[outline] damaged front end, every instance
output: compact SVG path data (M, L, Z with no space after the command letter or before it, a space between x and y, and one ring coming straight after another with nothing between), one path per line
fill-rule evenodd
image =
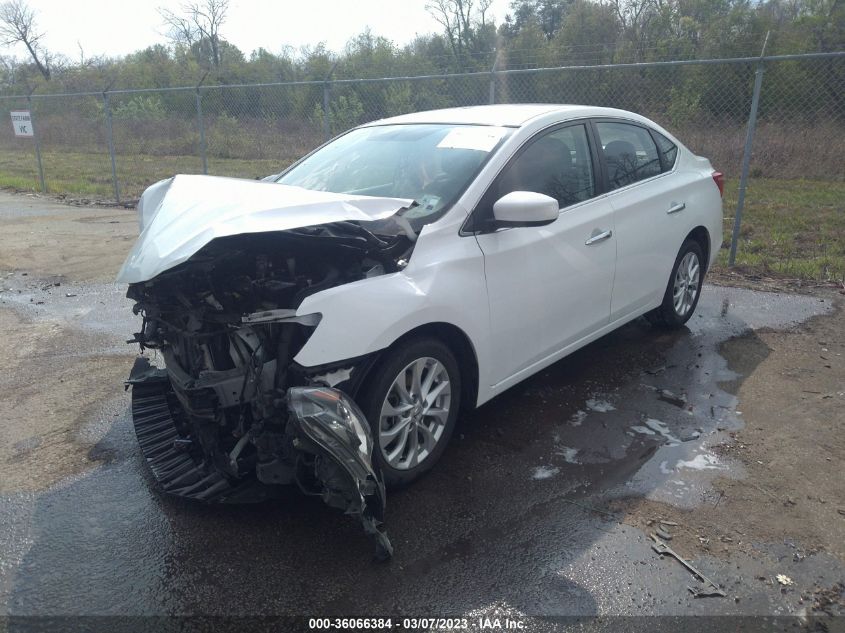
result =
M166 367L156 369L145 356L138 357L127 384L131 385L133 418L140 446L164 492L207 502L237 503L263 500L291 484L360 519L366 532L375 540L377 558L387 558L393 552L382 525L385 502L384 486L371 461L373 446L369 424L344 389L355 385L351 378L371 359L356 359L340 368L310 372L293 361L321 320L321 314L297 315L297 309L306 296L335 286L397 271L401 260L408 257L414 242L406 235L376 236L358 223L344 221L282 230L214 237L186 259L146 280L130 283L127 296L135 301L134 311L143 317L142 329L131 342L159 351Z

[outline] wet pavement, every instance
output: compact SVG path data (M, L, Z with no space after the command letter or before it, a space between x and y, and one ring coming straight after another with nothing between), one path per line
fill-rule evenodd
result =
M0 495L0 609L13 615L288 614L311 616L348 615L644 615L728 614L777 616L802 612L799 602L749 581L777 566L778 573L828 586L845 576L841 562L823 554L793 557L788 544L760 544L761 558L735 553L728 562L714 557L695 558L695 567L724 586L727 598L695 599L686 586L699 584L676 560L656 556L646 533L620 522L618 514L603 509L614 499L650 499L689 508L709 500L713 477L744 477L742 467L712 450L744 424L736 392L745 375L767 356L765 344L744 361L743 375L731 370L720 352L735 336L754 337L758 328L788 328L833 308L818 297L782 295L708 286L690 326L667 334L638 320L575 353L461 419L451 445L436 468L413 487L388 495L387 524L396 555L388 564L373 564L371 545L356 522L303 497L253 506L209 507L159 496L139 452L128 413L128 395L115 383L115 397L93 414L79 432L97 442L89 455L98 464L43 491ZM123 342L137 326L120 288L110 285L52 286L13 275L0 280L2 304L35 319L61 320L97 337L102 352L126 354L127 373L134 354Z

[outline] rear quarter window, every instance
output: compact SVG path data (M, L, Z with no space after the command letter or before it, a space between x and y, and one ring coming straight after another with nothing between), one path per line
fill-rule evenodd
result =
M677 160L678 148L675 144L663 135L658 132L651 130L653 136L656 142L661 159L663 172L669 171L673 169Z

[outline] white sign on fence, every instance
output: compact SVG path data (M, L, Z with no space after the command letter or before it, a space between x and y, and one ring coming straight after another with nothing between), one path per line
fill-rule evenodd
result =
M17 111L10 111L15 137L33 137L34 135L31 119L31 115L29 110L21 110Z

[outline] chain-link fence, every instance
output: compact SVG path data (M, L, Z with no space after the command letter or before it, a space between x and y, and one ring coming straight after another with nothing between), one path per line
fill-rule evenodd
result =
M156 90L122 90L100 93L0 97L7 110L30 110L36 138L16 138L9 124L0 133L0 185L87 198L132 202L148 184L176 173L203 173L257 178L278 171L325 140L360 123L409 112L475 104L542 102L610 106L636 111L660 123L731 178L798 178L842 181L845 177L845 52L748 58L509 70L450 75L372 79L341 79L271 84L190 87Z

